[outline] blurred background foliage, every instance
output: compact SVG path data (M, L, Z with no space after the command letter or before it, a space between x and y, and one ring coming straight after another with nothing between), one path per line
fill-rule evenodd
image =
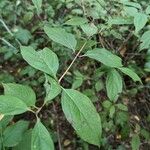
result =
M116 149L117 150L123 150L132 148L139 145L141 150L150 150L150 144L150 73L150 35L143 40L141 38L144 33L150 29L150 16L148 16L148 20L142 29L136 34L134 24L134 12L141 12L150 15L149 1L143 0L136 1L118 0L43 0L41 7L36 7L31 0L27 0L23 1L19 0L0 0L0 83L11 83L9 82L21 83L29 85L36 91L39 102L42 101L45 94L43 89L44 79L44 75L30 66L22 59L19 49L20 45L30 45L39 50L48 47L54 51L58 55L60 63L59 75L61 75L64 70L68 65L74 56L68 49L53 42L47 37L43 30L44 25L47 24L50 26L60 26L73 33L76 37L78 42L77 47L77 51L83 44L89 35L93 36L87 43L84 50L85 51L95 47L104 47L112 51L121 57L125 66L128 66L134 70L141 77L143 84L134 83L127 77L125 77L124 90L117 103L113 103L107 100L104 80L106 76L103 76L105 68L95 61L80 57L62 82L65 87L71 87L75 89L79 89L89 97L90 97L102 117L103 133L102 145L101 149L108 150ZM59 115L58 121L59 121L58 125L60 129L61 142L64 149L69 150L96 150L97 148L82 141L74 132L72 128L63 116L60 106L57 103L56 110ZM56 123L55 113L51 105L44 108L46 111L41 113L41 117L47 127L52 127L53 139L58 147L56 132ZM29 114L24 114L13 119L10 124L20 119L29 120L34 123L33 117ZM140 48L141 42L146 42L147 39L147 46L144 50ZM87 21L89 25L84 25L83 17ZM1 86L0 93L4 92Z

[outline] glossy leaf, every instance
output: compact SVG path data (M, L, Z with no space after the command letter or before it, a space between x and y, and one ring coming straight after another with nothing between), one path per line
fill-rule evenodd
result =
M35 126L32 131L32 135L31 146L31 150L54 150L54 145L51 137L50 134L43 124L39 121L41 120L38 120Z
M4 94L7 95L13 96L18 98L24 102L27 106L31 106L35 105L36 97L35 93L34 92L30 87L23 85L19 84L7 83L8 84L3 84L4 90Z
M124 67L120 68L119 68L123 73L129 76L132 80L136 82L137 81L142 82L139 76L132 70L128 68Z
M36 52L32 47L28 46L29 47L22 46L21 49L21 53L24 59L33 67L44 72L45 73L46 73L54 77L56 77L56 75L59 65L58 58L56 54L54 52L47 48L44 48L43 50Z
M4 139L4 146L8 147L12 147L17 145L21 140L23 138L24 134L28 127L29 123L25 121L20 121L12 125L7 127L4 132L3 134L4 136L3 141Z
M113 54L109 51L103 48L102 49L98 48L93 49L95 50L86 51L88 52L83 56L88 56L88 57L96 60L102 63L107 66L112 67L117 67L117 68L122 66L122 62L121 58Z
M67 33L64 29L60 28L52 27L45 26L44 29L45 33L47 34L50 39L57 43L61 44L66 47L73 50L74 52L76 47L77 42L74 35L70 33Z
M109 71L107 75L106 82L106 86L107 94L110 100L114 101L118 99L119 95L122 91L122 78L118 72L114 69L110 71Z
M23 113L29 110L28 109L28 108L26 104L21 100L15 97L7 95L1 95L0 98L0 114L9 115L15 115Z
M72 125L74 129L75 129L77 133L82 139L91 144L98 145L98 146L100 145L101 133L101 122L99 114L97 113L95 108L94 106L88 97L77 91L72 89L63 89L63 91L61 101L63 111L67 119Z

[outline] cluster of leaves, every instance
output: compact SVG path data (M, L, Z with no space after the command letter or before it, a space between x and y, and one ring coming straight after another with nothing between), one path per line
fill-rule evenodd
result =
M150 136L147 130L141 129L139 125L133 131L128 122L129 122L128 108L124 102L120 98L122 94L126 76L130 77L134 82L138 82L142 86L142 82L135 69L130 63L124 62L124 51L123 47L128 44L130 36L134 36L133 42L137 42L136 49L139 54L142 50L148 50L144 71L149 73L149 58L150 38L149 23L150 5L145 8L145 2L133 2L126 0L114 1L92 0L75 1L71 0L66 1L64 0L54 2L52 1L32 0L32 2L22 2L17 0L15 5L7 6L11 2L7 1L0 1L0 9L9 9L14 12L14 6L16 13L13 20L7 17L12 14L2 12L0 22L7 32L2 34L3 38L0 38L4 45L1 51L4 56L4 60L8 60L13 59L14 55L22 61L25 60L29 65L20 73L33 77L37 73L41 73L42 80L40 84L44 81L45 95L42 105L37 106L36 94L30 87L22 84L10 83L5 83L2 78L4 94L0 96L0 133L1 131L0 149L11 148L15 150L27 149L36 150L54 150L54 145L53 138L48 129L42 122L39 115L44 106L51 105L55 100L59 102L66 118L81 139L90 144L110 150L112 146L108 144L109 136L107 135L117 131L118 126L121 130L116 138L128 138L132 134L131 146L133 150L139 149L141 136L148 140ZM15 115L19 115L28 112L35 114L36 121L32 129L29 125L29 122L21 120L9 125L12 119ZM91 78L87 68L82 68L89 74L85 75L81 73L82 69L77 69L76 59L81 59L87 61L86 67L94 66L94 70L90 68L90 72L94 72ZM100 93L103 90L106 95L101 104L101 111L96 109L93 102L99 102L96 93ZM4 20L5 18L11 22L16 21L11 31ZM82 90L84 81L89 81L92 88ZM17 18L23 14L23 18L20 26L16 26ZM71 69L74 71L71 75L72 80L68 77ZM115 149L124 149L125 145L121 145ZM31 25L29 29L26 28L27 25ZM31 84L29 80L30 85L38 85L35 83ZM8 41L14 41L13 45ZM64 12L59 12L61 8ZM40 32L40 38L37 33ZM112 45L112 37L114 40ZM71 61L71 64L66 63ZM94 89L92 84L94 82Z

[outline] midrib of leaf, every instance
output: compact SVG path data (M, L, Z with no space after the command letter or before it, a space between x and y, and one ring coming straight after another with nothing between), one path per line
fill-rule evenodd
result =
M42 137L41 134L40 125L38 125L38 137L39 135L38 141L40 141L40 143L46 143L47 144L46 140L44 139L47 138L47 136L45 136L45 133L44 135L45 137L43 139L43 135ZM41 146L43 145L38 143L38 146L40 146L40 150L44 147ZM34 145L33 144L33 146L34 146Z
M82 115L84 119L87 123L87 125L88 125L91 130L92 128L92 132L93 130L92 125L91 127L89 123L88 122L88 121L84 115L84 113L82 113L82 112L74 101L72 97L67 93L65 89L63 89L68 96L72 99L72 101L78 110L79 110L80 114L82 114Z

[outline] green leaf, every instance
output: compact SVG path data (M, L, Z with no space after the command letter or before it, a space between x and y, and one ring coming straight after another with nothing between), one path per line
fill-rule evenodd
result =
M31 150L31 140L32 130L29 130L25 132L23 137L22 138L21 142L19 142L19 144L12 150Z
M126 25L131 24L134 22L129 18L115 17L117 18L109 18L108 23L110 26L113 25Z
M109 109L112 105L112 103L110 101L106 100L102 103L102 106L107 109Z
M132 150L139 150L140 143L140 139L139 135L135 134L136 135L133 135L131 142L131 144Z
M115 105L119 108L118 109L125 111L128 111L128 107L125 105L120 103Z
M112 119L114 115L116 110L114 106L111 106L109 112L110 119L111 117Z
M143 136L141 137L144 137L148 142L150 138L150 132L147 130L143 128L140 130L140 134Z
M148 7L146 9L146 14L148 14L149 16L150 12L150 5L148 5Z
M41 123L39 119L38 120L35 126L32 131L32 135L31 146L31 150L54 150L54 145L51 137L50 134L43 124Z
M35 93L34 92L30 87L23 85L19 84L7 83L8 84L3 84L4 90L4 94L7 95L13 96L18 98L24 102L27 106L31 106L35 105L36 97Z
M122 78L118 72L114 69L113 69L109 71L107 75L106 84L107 94L110 100L114 101L118 99L119 95L122 91Z
M141 82L142 84L142 82L139 76L132 70L128 68L124 67L120 68L119 68L123 73L129 76L132 80L136 82L137 81Z
M74 35L66 32L64 29L55 27L51 27L45 26L44 29L45 33L47 34L50 39L57 43L61 44L66 47L73 50L74 52L76 47L77 42Z
M130 2L125 0L125 1L120 2L124 4L125 4L125 5L134 7L140 9L142 9L141 5L138 3L134 2Z
M80 87L82 84L84 80L84 75L83 75L77 70L75 70L74 73L74 79L72 85L72 89L76 89Z
M81 86L83 82L83 78L77 78L77 76L73 82L72 87L72 89L76 89L80 87Z
M16 29L18 31L16 32L15 33L15 37L19 40L20 40L22 44L28 44L29 40L32 38L31 34L28 30L20 28Z
M32 0L32 1L38 12L39 13L40 13L42 5L42 0Z
M150 31L146 31L142 36L140 41L142 42L140 45L140 50L147 49L150 47Z
M61 90L61 88L58 82L49 76L46 76L46 80L47 80L45 84L46 92L46 96L45 101L48 102L49 102L53 99L59 94L60 94Z
M131 7L124 7L125 12L129 15L134 17L138 12L137 8Z
M91 144L93 144L99 146L100 146L101 132L101 122L99 114L97 113L95 108L94 106L88 97L77 91L72 89L63 89L63 91L61 101L63 111L67 119L72 125L74 129L75 129L77 133L82 139Z
M13 118L13 116L5 116L1 119L3 120L0 120L0 130L1 128L4 129Z
M7 95L1 95L0 98L0 114L9 115L15 115L23 113L29 110L26 104L21 100L15 97Z
M96 48L93 50L87 51L87 53L83 56L88 56L88 57L96 60L102 63L107 66L111 67L115 67L117 68L122 66L122 62L121 58L113 54L109 51L103 48L102 49Z
M146 16L144 13L136 13L134 16L134 20L135 32L138 33L146 24L148 20L147 14Z
M95 88L97 92L101 91L104 87L104 85L102 81L103 80L100 80L95 83Z
M46 73L56 78L56 74L59 66L58 58L56 54L54 52L47 48L44 48L43 50L36 52L32 47L28 46L29 47L21 46L21 53L24 59L33 67L44 72L45 73Z
M98 30L98 29L92 22L91 24L87 24L81 25L81 28L86 35L89 36L89 37L95 35L93 34L97 34Z
M65 24L75 26L82 25L88 22L89 21L85 18L79 17L72 17L72 18L65 22Z
M29 123L26 121L20 121L12 125L7 127L4 132L3 135L4 135L3 139L4 143L4 146L8 147L12 147L17 145L22 139L24 134L28 127Z

